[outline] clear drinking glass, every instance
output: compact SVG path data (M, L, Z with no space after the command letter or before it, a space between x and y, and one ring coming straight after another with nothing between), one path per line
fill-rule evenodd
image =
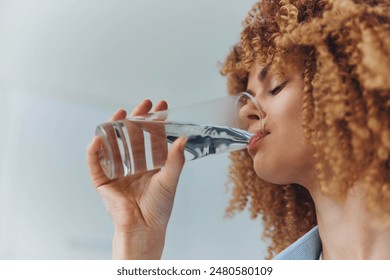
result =
M235 95L231 95L181 107L150 113L140 116L132 116L122 120L104 123L97 126L96 133L102 140L102 145L99 151L100 164L107 177L113 179L163 167L167 157L169 147L177 137L184 136L188 138L184 153L186 161L192 160L214 154L239 150L247 148L249 141L255 134L248 132L249 121L243 110L252 110L252 115L256 115L261 122L262 112L261 107L250 94L244 92Z

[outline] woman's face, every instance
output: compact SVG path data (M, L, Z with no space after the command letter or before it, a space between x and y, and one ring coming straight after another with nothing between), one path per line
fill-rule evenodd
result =
M264 137L260 140L250 144L248 151L252 157L254 162L254 168L259 177L266 181L276 184L286 184L295 183L304 185L311 179L311 175L313 171L313 147L304 143L302 124L303 86L303 81L300 73L290 73L285 80L278 80L269 70L268 66L262 67L256 64L252 69L249 75L248 90L260 104L263 110L264 132ZM258 131L260 127L258 118L254 117L255 112L248 110L247 115L250 125L249 130L253 132Z

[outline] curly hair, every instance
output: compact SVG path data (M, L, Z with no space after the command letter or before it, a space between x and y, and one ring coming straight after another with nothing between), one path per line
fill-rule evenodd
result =
M292 70L299 70L304 81L303 92L302 125L304 132L304 140L315 148L314 154L316 175L321 191L334 199L341 201L355 182L359 180L365 181L366 201L367 209L377 217L388 224L390 220L390 0L337 0L285 0L277 1L260 1L253 6L243 24L240 43L235 46L227 57L220 73L227 76L229 95L246 90L249 71L254 63L261 65L272 64L276 74L281 75ZM253 162L246 150L230 154L232 163L230 168L229 179L233 186L231 203L226 210L229 216L248 207L253 218L260 216L264 224L263 236L272 240L268 250L268 258L272 257L301 236L317 223L314 203L309 193L304 187L294 184L282 186L276 186L259 179L253 168Z

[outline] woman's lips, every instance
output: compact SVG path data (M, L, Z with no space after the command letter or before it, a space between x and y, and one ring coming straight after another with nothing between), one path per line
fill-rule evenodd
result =
M248 150L249 152L254 149L254 148L258 142L262 140L262 139L268 134L262 131L257 132L253 137L252 135L252 137L249 141L248 146Z

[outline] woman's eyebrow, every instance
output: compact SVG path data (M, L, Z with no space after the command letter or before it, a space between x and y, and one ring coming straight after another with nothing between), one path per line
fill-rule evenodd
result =
M260 72L258 76L259 81L262 82L266 77L269 70L271 66L270 62L269 64L265 65L261 71Z

